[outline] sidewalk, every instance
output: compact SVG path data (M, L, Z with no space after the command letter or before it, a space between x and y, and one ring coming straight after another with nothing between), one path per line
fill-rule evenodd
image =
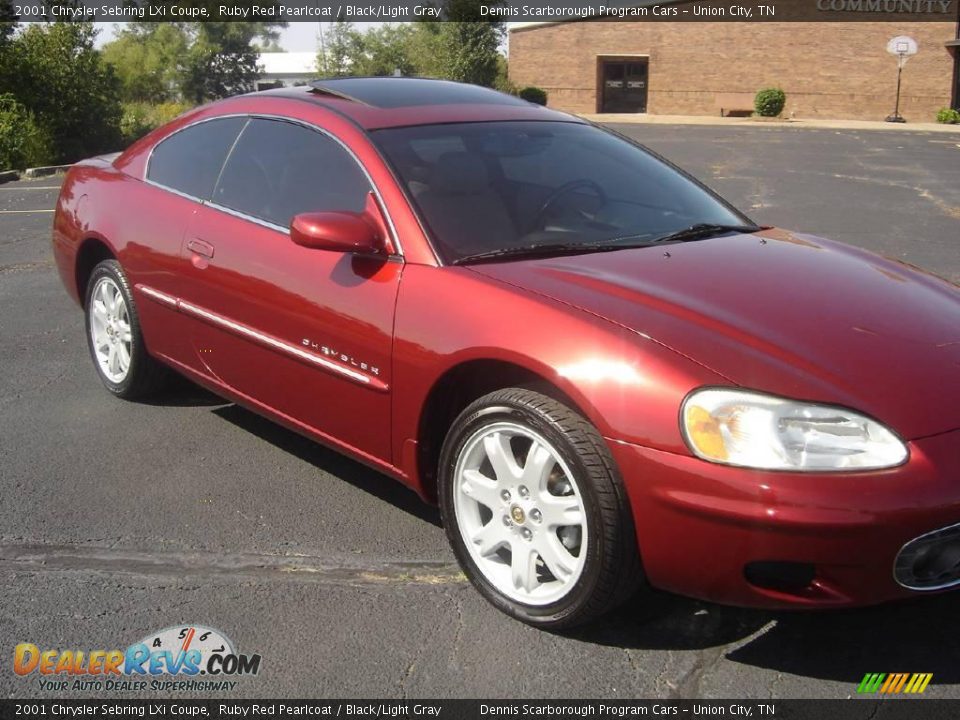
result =
M623 113L625 114L578 114L583 118L600 123L623 124L709 125L714 126L756 128L796 128L871 131L927 132L953 134L960 138L960 124L942 124L933 122L901 123L889 123L881 121L808 119L756 119L748 117L734 117L639 114Z

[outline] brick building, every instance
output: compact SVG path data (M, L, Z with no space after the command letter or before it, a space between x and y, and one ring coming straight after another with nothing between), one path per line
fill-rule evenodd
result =
M895 100L897 59L886 51L887 42L894 36L909 35L917 41L920 51L908 61L902 73L901 114L909 121L933 121L938 108L960 106L960 93L958 0L953 0L949 12L934 19L901 14L881 16L881 21L846 20L850 14L832 13L829 21L698 22L640 21L607 22L591 20L545 23L511 23L509 37L509 71L511 80L520 87L534 85L546 89L551 107L574 112L638 112L705 115L751 110L754 93L765 86L780 86L788 96L784 116L882 120L892 112Z

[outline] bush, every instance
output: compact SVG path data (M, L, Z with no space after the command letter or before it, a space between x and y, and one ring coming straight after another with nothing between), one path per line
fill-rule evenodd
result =
M51 154L49 137L44 134L37 125L31 113L10 94L0 94L0 170L17 169L46 164L50 161Z
M94 46L96 31L91 22L55 22L51 23L25 23L25 28L6 42L4 52L5 59L0 68L0 87L7 88L22 106L28 109L49 141L47 164L73 162L88 156L117 150L120 139L119 125L121 109L118 97L119 85L112 71L101 59L100 53Z
M775 117L780 115L783 110L786 100L786 96L783 90L779 88L764 88L759 91L755 97L754 107L758 115L765 117Z
M946 107L939 110L936 117L937 123L952 124L960 124L960 111Z
M529 86L522 88L519 92L519 97L529 102L545 106L547 103L547 95L546 91L538 87Z
M124 103L120 126L124 146L130 145L154 129L172 120L190 108L186 103L170 102L156 104L141 102Z

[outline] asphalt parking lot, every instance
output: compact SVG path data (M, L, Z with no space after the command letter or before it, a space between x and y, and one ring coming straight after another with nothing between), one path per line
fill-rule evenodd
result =
M933 672L927 697L960 697L960 638L952 631L960 617L959 595L945 595L871 609L813 614L731 609L662 594L650 605L627 607L598 625L563 636L536 631L497 613L459 576L435 511L392 481L184 382L153 403L135 404L114 400L102 389L86 352L80 313L59 285L49 249L49 231L58 178L0 185L0 577L0 693L6 697L58 696L12 671L13 645L27 641L44 648L108 649L124 647L161 628L194 622L222 630L241 652L262 654L263 666L258 677L241 680L231 697L750 697L849 697L865 672ZM758 221L835 238L919 265L960 283L960 138L918 133L638 125L620 127L706 182Z

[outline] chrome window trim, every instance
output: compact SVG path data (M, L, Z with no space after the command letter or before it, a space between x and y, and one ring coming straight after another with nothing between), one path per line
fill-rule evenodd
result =
M224 206L212 201L207 201L203 204L207 206L233 216L284 234L289 235L290 229L276 224L258 217L246 214L240 211Z
M197 197L157 182L144 178L142 182L166 191L186 199L196 202L200 204L204 204L203 200Z
M379 208L385 219L397 256L403 258L403 250L395 224L379 189L364 165L359 158L347 144L331 132L313 123L299 119L285 116L260 113L231 113L201 119L179 128L151 147L146 160L142 179L145 183L234 216L274 230L288 234L290 229L245 213L227 208L214 202L212 198L204 199L196 197L149 179L150 166L155 150L169 139L186 130L207 122L228 118L262 119L289 123L307 128L333 140L346 152L361 170L369 185ZM241 128L226 155L214 186L215 190L228 160L248 123Z
M253 340L264 346L268 347L338 374L371 389L382 392L389 390L389 386L379 378L345 366L291 343L261 332L216 313L179 298L166 294L142 283L134 286L150 298L177 311L194 317L242 336Z

